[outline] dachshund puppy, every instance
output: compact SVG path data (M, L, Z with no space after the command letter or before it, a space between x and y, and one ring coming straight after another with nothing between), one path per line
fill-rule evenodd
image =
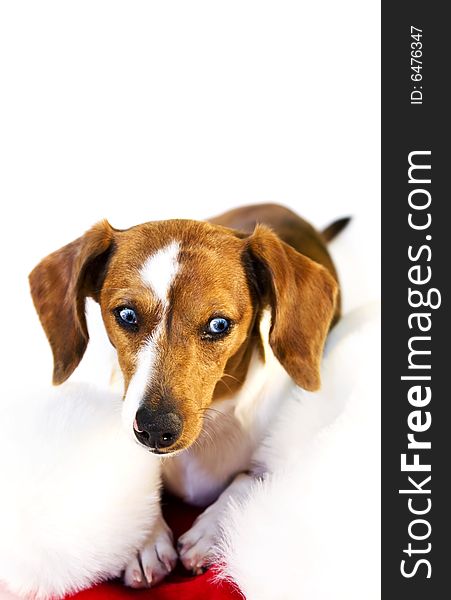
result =
M124 426L135 441L162 458L162 477L166 488L192 504L209 507L177 542L177 551L185 567L197 573L208 567L220 532L220 517L229 500L245 494L254 479L265 474L263 443L292 384L313 392L320 387L320 363L327 332L340 316L340 304L336 271L325 244L346 225L348 218L335 222L321 234L293 212L276 204L242 207L208 221L173 220L147 223L124 230L114 229L106 220L96 225L79 238L45 258L30 274L31 295L54 354L53 383L62 384L80 363L89 339L85 315L85 298L91 297L100 304L104 325L116 352L124 383L122 416ZM126 584L138 587L157 583L173 568L175 554L171 534L161 515L151 536L125 573Z

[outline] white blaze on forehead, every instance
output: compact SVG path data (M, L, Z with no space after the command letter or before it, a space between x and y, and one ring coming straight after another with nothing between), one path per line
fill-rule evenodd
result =
M140 276L145 285L147 285L164 305L167 303L168 295L170 287L176 276L179 268L178 257L180 246L178 242L174 241L162 248L148 258L140 270Z
M140 270L140 275L144 284L149 287L158 299L162 302L164 310L162 319L151 335L146 340L138 352L136 358L136 367L128 387L122 412L122 418L127 430L133 434L133 425L137 411L144 399L148 388L151 383L158 355L160 338L164 328L164 323L168 307L168 297L170 288L177 274L179 268L178 257L180 246L179 242L173 241L152 255L148 257Z

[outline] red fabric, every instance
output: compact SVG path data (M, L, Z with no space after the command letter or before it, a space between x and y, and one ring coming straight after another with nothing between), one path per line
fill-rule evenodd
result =
M214 583L214 574L211 569L204 574L195 577L188 573L179 562L173 573L165 580L154 588L139 590L128 588L118 581L107 582L69 597L73 600L242 600L243 596L234 586L226 582ZM201 510L189 506L174 498L168 497L163 500L163 513L174 534L175 540L188 529Z

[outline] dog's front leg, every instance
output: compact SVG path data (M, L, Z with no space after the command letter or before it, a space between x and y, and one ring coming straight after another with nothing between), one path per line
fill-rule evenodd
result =
M231 498L236 499L245 496L257 476L247 472L238 474L232 482L212 505L199 515L191 528L179 538L177 545L179 556L186 569L198 574L202 573L210 566L214 553L216 544L220 536L221 518Z
M169 528L160 512L155 522L153 529L146 542L135 558L127 565L124 574L124 583L129 586L135 588L149 587L155 585L168 575L175 567L177 560L177 554L174 548L172 531Z

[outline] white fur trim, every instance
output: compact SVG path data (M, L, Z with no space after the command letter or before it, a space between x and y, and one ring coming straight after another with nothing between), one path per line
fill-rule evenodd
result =
M87 385L68 383L59 387L4 397L0 407L0 472L2 476L2 491L0 495L0 578L14 593L39 598L62 597L108 577L118 576L145 541L159 512L159 460L130 440L123 431L120 415L122 401L120 395L98 390Z

